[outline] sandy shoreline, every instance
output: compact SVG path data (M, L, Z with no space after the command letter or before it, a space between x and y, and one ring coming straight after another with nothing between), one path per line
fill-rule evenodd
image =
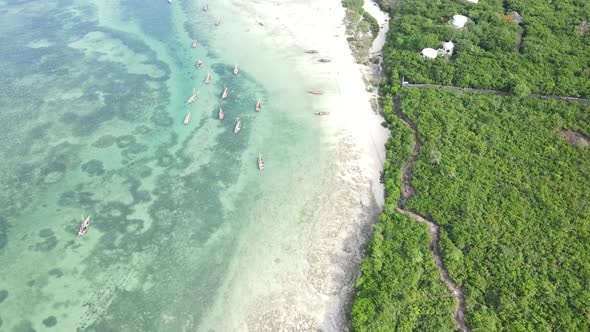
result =
M345 11L339 0L263 0L248 2L233 0L232 5L238 8L252 25L244 28L259 30L280 45L290 49L298 48L302 51L295 61L296 70L317 84L309 89L326 89L323 95L317 97L316 109L330 112L329 116L316 118L325 124L325 144L333 146L323 176L318 180L322 189L309 192L299 218L291 222L290 229L296 228L297 232L287 232L280 224L251 229L246 239L262 238L271 239L264 243L239 243L237 266L233 266L218 295L219 299L199 330L236 331L317 331L344 331L348 329L348 312L360 261L362 245L370 233L370 227L381 210L383 203L383 186L379 181L385 155L385 144L390 132L381 126L383 119L372 110L370 102L371 96L362 78L363 72L367 67L355 64L346 38L343 20ZM331 58L331 63L319 63L319 58ZM318 50L318 54L305 54L306 49ZM261 250L272 253L260 255Z
M306 72L312 69L311 75L319 81L334 81L338 86L338 93L328 93L323 99L323 107L335 110L330 116L331 125L335 131L348 131L354 138L354 144L361 149L363 176L378 180L379 173L382 169L385 153L384 145L389 135L389 131L380 125L385 120L371 109L370 100L372 96L363 82L363 73L370 70L367 66L356 64L346 39L345 26L343 22L345 11L339 0L258 0L249 3L249 9L256 12L257 21L264 24L263 28L285 45L292 44L302 50L302 55L305 60L300 63L301 71ZM385 25L370 50L377 52L381 50L387 28L386 17L371 1L366 3L364 7L372 7L371 12L379 11L382 15L375 15L380 24ZM383 190L378 190L374 194L381 207L383 203ZM318 50L317 55L306 55L303 50ZM333 60L329 63L318 63L319 58L328 58ZM377 180L372 186L382 188Z

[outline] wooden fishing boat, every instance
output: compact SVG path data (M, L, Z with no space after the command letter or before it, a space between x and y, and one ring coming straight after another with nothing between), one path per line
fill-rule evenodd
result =
M259 153L258 160L258 167L261 172L264 168L264 161L261 155L261 153Z
M329 112L314 112L315 115L322 116L328 115L331 113Z
M202 65L202 61L200 59L198 60L196 65L197 69L200 69Z
M318 90L307 90L308 93L316 95L321 95L322 93L322 91Z
M256 112L260 112L262 107L261 104L260 98L259 98L256 104Z
M309 49L311 50L306 50L305 53L310 54L317 54L318 52L318 50L317 50Z
M218 18L215 24L215 26L219 26L221 22L221 20L222 19Z
M192 48L196 48L197 46L197 40L195 39L193 39L191 46Z
M205 84L209 84L211 81L211 74L208 72L205 82Z
M173 3L173 0L168 0L168 3L171 4Z
M193 89L193 95L190 97L189 98L186 102L186 104L193 103L197 98L199 94L199 91L195 91L195 89Z
M79 228L78 235L78 237L85 235L89 227L90 215L86 218L83 217L83 214L82 217L82 223Z
M186 125L188 124L191 118L191 112L188 112L184 119L183 123Z
M224 118L224 113L221 107L219 109L218 116L219 120L223 120Z
M204 3L206 4L203 6L203 11L207 12L209 8L208 5L208 3Z
M236 64L233 71L234 75L237 75L239 71L239 66Z
M331 62L332 60L328 58L322 58L318 60L319 62L326 63Z
M241 129L241 122L239 118L238 118L234 127L234 134L237 134Z
M228 94L228 90L227 87L225 87L222 93L221 98L222 99L223 99L227 98Z

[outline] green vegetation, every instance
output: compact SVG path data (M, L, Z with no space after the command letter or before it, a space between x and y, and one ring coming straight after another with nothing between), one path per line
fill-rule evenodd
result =
M394 7L394 4L398 1L396 0L375 0L375 1L379 6L382 11L391 13Z
M464 289L466 322L473 331L590 331L590 147L567 143L561 128L590 137L590 105L579 103L523 98L530 93L590 97L590 3L583 1L486 0L476 4L460 1L441 0L437 1L381 0L379 4L390 11L392 21L384 54L389 83L380 91L395 94L402 110L415 125L422 144L417 161L412 170L412 182L416 194L405 207L433 219L440 227L440 249L450 277ZM392 132L385 165L386 202L368 249L369 255L361 265L362 275L357 282L357 294L352 310L352 326L354 331L447 331L455 329L452 313L456 304L445 287L434 264L426 227L395 211L401 188L400 169L411 154L411 132L400 122L391 105L391 95L383 96L383 114ZM398 83L401 76L413 83L431 83L508 91L516 97L432 89L400 88ZM445 39L455 42L455 54L449 59L424 60L418 55L421 49L427 47L439 48ZM448 23L454 14L466 15L472 20L463 30L457 30ZM525 20L517 25L510 13L517 10Z
M402 109L416 125L423 144L413 171L413 185L418 195L408 202L408 207L423 215L430 215L441 227L440 246L449 275L463 287L467 304L466 319L473 331L531 331L563 329L589 330L588 311L590 299L590 190L590 149L571 145L555 133L565 127L590 137L590 107L584 104L425 89L404 89L400 95ZM362 275L357 284L357 299L352 310L353 328L358 331L395 330L446 330L451 316L448 302L439 302L446 289L435 281L438 271L429 270L433 267L432 254L424 254L428 241L425 229L394 211L399 196L400 166L410 153L408 131L398 123L387 104L383 112L391 126L393 136L387 147L386 178L387 201L369 248L370 255L362 265ZM390 325L409 306L421 313L433 310L442 317L431 320L422 317L403 326ZM419 250L421 259L417 261L413 259ZM417 324L427 322L429 328Z
M346 10L345 22L347 35L349 35L348 40L354 55L356 62L363 63L368 61L369 55L368 51L373 41L377 35L380 29L377 20L362 8L364 0L343 0L342 3Z
M362 12L364 12L363 8L364 0L342 0L342 6L346 8L354 11L360 14L362 14Z
M428 246L429 235L425 225L419 224L405 216L397 214L385 215L380 216L380 222L375 226L373 239L370 244L371 256L362 263L363 276L356 281L361 290L357 294L357 298L352 309L353 329L357 331L389 331L393 330L406 331L452 331L455 325L451 315L454 305L452 297L444 284L438 281L439 272L434 263L434 256Z
M382 0L383 7L391 9L390 35L385 50L385 63L393 82L398 82L399 77L404 76L412 83L431 83L488 89L496 89L521 93L527 91L552 95L590 97L590 2L583 0L560 1L520 0L486 0L476 4L457 0L423 1L400 0L392 4ZM424 60L418 55L423 48L440 48L442 42L452 40L455 44L455 54L449 59ZM472 21L462 29L456 29L449 22L455 14L465 15ZM523 18L523 24L518 24L510 14L516 10Z
M429 245L429 235L425 225L417 223L405 216L395 212L396 202L400 195L401 177L401 167L411 152L412 140L411 131L398 120L394 113L390 98L385 98L382 103L383 111L391 130L391 137L387 144L387 157L384 167L385 175L384 179L387 194L384 212L374 230L374 235L368 246L370 256L364 260L361 267L362 275L355 284L358 290L352 310L352 326L355 331L387 331L392 330L449 331L454 329L452 314L454 305L452 297L444 284L439 281L439 273L434 263L434 257Z
M384 176L386 196L386 204L389 208L384 212L391 215L394 211L397 200L400 196L401 180L401 167L411 153L412 145L412 134L409 128L403 125L395 115L392 103L392 99L389 95L381 101L382 112L386 121L389 125L391 132L391 136L386 145L386 159L384 165L385 176Z
M416 125L423 145L413 171L413 184L417 194L407 206L423 215L430 215L441 227L440 246L449 275L463 287L467 304L466 320L473 331L533 331L562 329L583 331L590 329L587 312L590 302L590 191L590 149L572 145L555 133L565 127L590 137L590 106L584 104L425 89L403 89L399 96L402 109ZM387 201L369 247L369 257L362 263L362 277L357 281L358 293L352 312L352 327L358 331L401 330L448 330L451 316L448 303L441 300L446 290L437 278L425 228L395 211L400 185L400 167L410 154L409 130L399 124L389 105L385 105L384 113L392 128L393 137L387 145L386 180ZM408 307L420 313L437 312L436 316L421 317L399 325L401 318L390 319L393 313L405 312Z
M467 321L474 331L545 331L559 329L577 331L590 331L588 316L590 305L590 192L590 150L572 146L555 133L562 128L569 128L589 136L590 132L590 107L582 104L430 90L403 90L401 108L415 123L423 141L421 152L413 171L413 184L417 194L408 204L410 208L424 215L431 215L441 227L441 249L451 278L464 287L467 306ZM433 163L430 156L434 150L441 154L440 163Z
M371 33L374 39L378 34L380 29L378 21L372 16L367 12L365 10L362 15L363 19L367 22L369 23Z

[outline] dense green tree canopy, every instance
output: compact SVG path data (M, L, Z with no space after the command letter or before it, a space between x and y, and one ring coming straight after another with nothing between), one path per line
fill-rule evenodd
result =
M569 128L590 136L590 107L583 104L432 90L403 90L401 107L416 124L423 143L419 158L413 170L413 184L417 194L407 205L423 215L431 215L441 227L441 249L451 277L464 287L467 304L467 320L474 330L539 331L561 329L572 331L589 331L590 325L587 314L590 304L590 149L573 146L556 133L562 128ZM438 151L441 155L439 163L432 163L431 151Z
M590 303L590 148L571 144L558 134L563 127L590 137L590 106L585 104L437 90L406 88L399 95L401 108L416 125L422 145L418 159L412 171L416 196L408 202L407 206L441 225L440 246L449 274L464 290L467 306L467 322L474 331L533 331L562 329L567 330L589 330L588 310ZM439 279L428 244L429 239L424 227L395 211L400 185L400 167L410 154L410 133L396 118L387 102L384 112L392 128L392 138L388 144L388 158L385 164L387 197L385 207L369 247L369 256L362 265L362 277L357 281L358 291L352 313L354 329L361 331L390 330L445 330L452 326L449 294ZM411 307L416 315L401 327L391 323L400 320L399 315ZM421 317L425 312L436 312L435 316Z
M394 83L403 75L412 83L433 83L509 91L515 86L541 94L586 97L590 97L590 2L583 0L559 1L525 0L484 0L476 4L454 0L418 1L400 0L387 5L391 12L390 32L384 55L387 69ZM454 55L448 59L441 57L434 60L424 60L418 55L423 48L440 48L443 41L452 40L456 46ZM470 20L464 28L458 29L449 23L453 16L459 14L467 16ZM517 11L523 18L522 24L513 18L512 11Z
M587 145L590 134L590 104L523 97L530 93L590 97L590 1L484 0L477 4L459 0L414 1L408 0L381 0L393 18L384 55L389 82L381 91L397 94L400 109L415 126L421 147L411 175L416 195L404 206L440 224L440 247L444 263L452 279L463 288L466 302L466 321L472 331L590 331L590 149ZM352 310L352 328L358 331L448 331L456 329L452 314L456 306L434 263L426 227L396 211L401 186L400 169L411 156L412 132L401 123L391 103L392 95L382 97L383 114L390 127L392 136L388 143L385 170L386 203L368 248L368 256L363 263ZM400 88L398 83L401 76L413 83L433 83L511 92L515 97L434 89ZM439 48L444 40L452 40L456 46L453 57L424 60L419 55L421 48ZM454 14L467 15L471 21L460 31L448 23ZM515 21L514 9L523 17L522 25ZM583 143L572 145L572 136Z

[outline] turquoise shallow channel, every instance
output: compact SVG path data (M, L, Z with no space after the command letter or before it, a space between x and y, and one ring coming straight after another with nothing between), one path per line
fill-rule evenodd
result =
M298 207L325 163L322 126L313 117L312 96L305 95L306 77L290 66L295 50L279 49L263 53L261 36L243 27L238 10L231 9L229 2L209 2L210 10L206 13L200 10L204 2L177 1L171 6L165 0L87 1L48 0L38 1L0 0L0 331L197 331L219 293L229 267L241 258L236 243L264 243L265 238L243 238L250 228L284 222L299 213ZM86 236L76 237L82 215L92 217ZM184 105L194 87L201 92L195 104ZM261 173L257 167L258 152L262 152L267 166ZM242 130L237 136L231 132L238 116L242 121ZM227 114L222 122L216 118L220 105ZM208 70L214 75L211 85L203 84ZM218 99L225 85L229 90L228 100ZM264 109L258 114L253 109L259 97ZM182 125L188 111L193 113L189 125ZM236 77L231 71L237 62L242 70ZM190 48L193 35L199 40L197 49ZM204 67L197 71L195 62L202 58ZM217 17L222 17L222 25L215 27Z

